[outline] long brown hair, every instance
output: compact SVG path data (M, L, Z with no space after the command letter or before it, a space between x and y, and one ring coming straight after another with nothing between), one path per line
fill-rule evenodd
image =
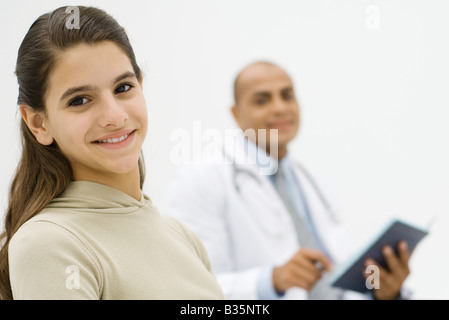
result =
M24 38L19 49L15 73L17 77L19 86L18 105L23 104L30 106L36 111L45 112L44 98L47 89L49 76L53 69L57 54L74 46L81 43L96 43L107 40L112 41L120 47L129 58L137 78L141 78L141 71L137 64L133 50L125 31L112 16L99 8L77 6L68 11L66 7L61 7L51 12L41 15L31 26ZM61 152L55 142L49 146L41 145L36 139L22 118L20 126L22 150L21 158L11 183L9 191L9 201L5 219L5 230L0 236L1 249L0 254L0 299L13 299L9 276L8 251L9 241L20 226L47 206L50 201L61 194L72 180L72 170L69 162ZM142 152L139 160L140 186L142 189L145 173L143 155ZM68 19L72 17L80 19L71 21L72 25ZM79 12L78 16L72 15Z

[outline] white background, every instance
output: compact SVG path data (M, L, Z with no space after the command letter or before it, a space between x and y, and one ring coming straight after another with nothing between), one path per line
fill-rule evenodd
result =
M214 128L222 131L236 127L229 109L232 103L232 82L239 69L256 59L270 60L283 66L292 76L301 105L302 123L299 135L291 144L290 152L310 168L326 176L333 184L342 215L356 244L363 244L390 217L397 216L414 223L425 224L433 217L437 217L430 234L417 248L410 263L412 272L407 283L420 299L448 299L449 255L447 251L449 240L449 155L447 142L449 135L449 61L448 35L449 31L449 2L445 0L289 0L220 0L80 1L73 3L58 1L16 1L0 7L0 24L2 38L0 68L2 96L0 178L0 208L3 213L7 205L7 189L19 156L17 97L17 84L14 71L18 48L29 27L38 16L59 6L72 5L95 5L112 14L126 29L144 73L145 91L149 116L149 133L144 146L147 170L145 191L157 205L161 202L177 167L169 157L174 144L169 135L178 128L192 132L194 123L200 123L203 130ZM373 28L370 5L379 12Z

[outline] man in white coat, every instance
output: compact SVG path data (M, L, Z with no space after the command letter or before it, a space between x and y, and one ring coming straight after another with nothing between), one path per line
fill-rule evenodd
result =
M191 165L179 171L168 191L162 212L180 220L189 226L202 240L208 252L213 269L228 299L340 299L363 298L368 296L340 290L329 285L328 278L333 267L348 258L349 246L345 232L335 220L322 187L300 165L288 156L288 144L297 134L300 122L300 113L291 78L281 67L268 62L256 62L244 68L235 79L234 88L235 103L232 107L232 113L242 132L258 132L254 135L242 135L222 150L225 160L201 165ZM383 248L389 270L380 267L380 288L373 291L371 297L377 299L396 299L400 296L402 285L409 273L408 263L410 255L404 242L399 245L397 256L390 247ZM376 261L366 261L372 265Z

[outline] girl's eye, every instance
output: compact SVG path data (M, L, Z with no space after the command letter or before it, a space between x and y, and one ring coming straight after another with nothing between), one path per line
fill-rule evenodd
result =
M69 104L67 105L72 106L81 106L88 102L88 99L84 97L75 97L74 99L70 100Z
M256 99L255 103L257 103L255 104L261 106L265 104L266 104L267 100L268 99L262 98L258 98L260 99Z
M133 86L130 84L123 84L119 86L115 89L115 93L121 93L129 91Z

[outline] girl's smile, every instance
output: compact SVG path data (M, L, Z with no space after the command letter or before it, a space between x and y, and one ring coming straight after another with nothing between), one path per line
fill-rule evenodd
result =
M134 134L135 130L123 130L120 132L104 136L92 142L92 143L97 145L100 147L113 150L124 148L132 144L134 140Z

